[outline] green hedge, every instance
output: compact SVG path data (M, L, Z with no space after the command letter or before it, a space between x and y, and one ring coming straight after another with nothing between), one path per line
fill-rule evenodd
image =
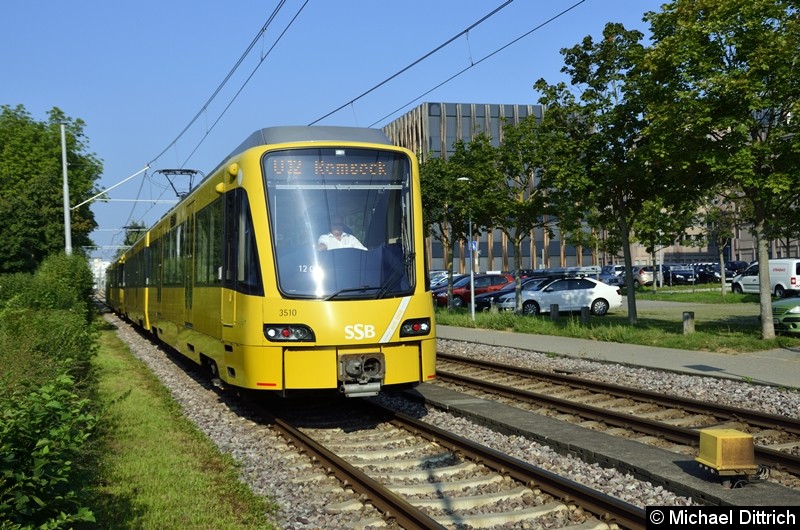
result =
M89 322L94 316L92 300L93 278L86 259L80 256L67 256L63 254L46 258L34 274L15 273L17 274L0 275L0 306L47 310L61 309L79 313Z
M91 466L86 462L87 447L95 430L98 413L92 407L95 384L91 369L91 361L96 351L96 331L93 327L92 278L87 261L79 256L58 255L48 258L34 274L17 274L0 276L0 361L4 369L0 377L0 529L51 529L72 527L78 521L93 521L93 517L82 497Z
M82 505L75 478L82 473L76 465L86 444L94 429L96 421L88 401L74 392L74 380L62 374L51 383L29 393L12 393L13 406L4 407L0 427L0 517L4 526L27 528L59 528L80 521L94 521L91 511Z

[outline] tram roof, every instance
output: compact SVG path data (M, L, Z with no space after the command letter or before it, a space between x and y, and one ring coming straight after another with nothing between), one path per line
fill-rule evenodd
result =
M279 143L305 141L337 141L360 142L383 144L393 144L382 130L370 128L335 126L278 126L259 129L253 133L231 153L230 157L255 146Z

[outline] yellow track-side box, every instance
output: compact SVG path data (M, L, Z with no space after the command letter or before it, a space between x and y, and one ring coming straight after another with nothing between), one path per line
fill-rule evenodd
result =
M755 465L753 436L735 429L719 428L700 429L700 450L699 455L695 460L708 469L721 475L750 474L756 472L759 466Z

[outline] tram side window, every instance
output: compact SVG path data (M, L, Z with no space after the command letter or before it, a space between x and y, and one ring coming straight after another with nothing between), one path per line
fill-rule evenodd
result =
M195 285L207 285L218 284L221 280L220 274L222 263L222 252L223 204L222 199L218 199L198 213L196 217L195 281Z
M156 286L161 286L161 239L156 239L150 242L149 257L148 256L149 265L149 277L148 279L149 285Z
M168 232L165 238L166 239L164 251L164 285L171 285L173 286L182 284L182 257L181 248L182 242L183 224L177 226Z
M126 278L126 287L133 288L138 287L137 280L137 264L135 255L129 255L127 259Z
M175 260L174 253L175 255L175 240L173 231L169 231L164 235L163 262L163 285L173 285L174 283L173 275L171 274L172 270L172 264Z
M143 248L133 254L128 258L127 271L127 286L136 288L145 287L146 252L144 251L147 250Z
M246 192L240 187L225 196L225 262L223 274L225 286L248 294L263 295L263 286L252 217Z
M128 265L129 277L129 285L132 287L143 287L142 276L142 253L141 251L134 254L130 257Z
M166 232L162 238L163 243L162 248L162 259L161 263L162 267L162 285L170 285L170 265L173 243L173 239L170 234L170 232Z

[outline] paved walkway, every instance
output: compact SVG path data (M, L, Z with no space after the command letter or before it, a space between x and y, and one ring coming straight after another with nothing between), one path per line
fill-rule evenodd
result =
M457 340L555 353L572 357L613 362L665 370L750 381L784 387L800 389L800 349L776 349L757 352L732 354L691 351L551 336L524 334L491 330L437 325L438 338Z

